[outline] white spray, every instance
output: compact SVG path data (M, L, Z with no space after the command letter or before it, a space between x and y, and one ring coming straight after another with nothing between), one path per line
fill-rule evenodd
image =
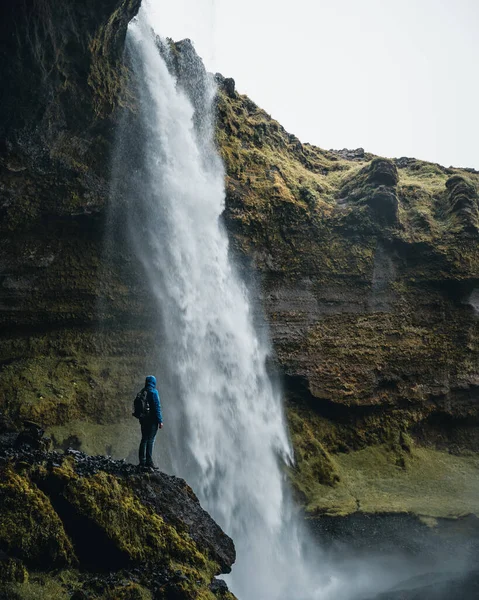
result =
M248 294L230 262L227 236L219 220L224 207L224 171L214 145L214 126L211 118L214 88L203 76L202 115L199 123L191 102L168 68L149 25L146 9L142 8L138 17L129 27L127 42L135 76L138 80L139 111L143 129L141 136L143 163L140 171L131 175L128 215L134 248L145 268L162 317L170 371L175 374L176 398L164 398L164 411L171 438L183 440L183 448L173 455L173 472L188 479L206 508L234 540L237 550L237 562L229 579L232 590L242 600L306 600L349 597L340 579L325 572L319 554L307 540L295 516L284 479L284 464L290 461L292 454L285 425L280 394L271 381L266 370L268 347L259 338L255 330ZM362 585L356 577L356 589Z

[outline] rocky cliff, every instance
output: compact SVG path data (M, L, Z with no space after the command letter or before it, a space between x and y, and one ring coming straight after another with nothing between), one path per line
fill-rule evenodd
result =
M429 525L470 514L477 529L478 499L478 436L479 174L473 170L447 168L410 158L388 160L359 150L327 151L300 142L250 100L236 92L233 80L218 76L218 144L227 168L225 222L231 235L233 252L247 278L254 280L259 322L265 314L273 344L275 361L283 377L296 464L290 475L309 517L359 514L412 513ZM126 25L139 8L139 0L106 0L82 3L25 0L4 2L0 9L2 108L0 116L0 324L0 408L18 423L25 418L37 420L51 432L55 445L124 456L131 451L130 397L162 351L160 338L153 356L153 304L132 257L120 246L112 257L104 240L116 124L126 114L134 120L135 104L124 48ZM190 60L182 65L177 56L191 55L190 43L173 46L182 85L191 86Z
M37 598L82 600L86 598L136 600L146 600L150 598L193 599L233 598L223 581L214 580L215 575L229 572L235 559L235 550L232 542L201 507L191 488L183 480L155 471L142 473L132 465L106 457L91 457L73 449L63 453L45 451L47 441L32 423L18 435L4 418L0 426L0 596L8 600Z
M471 169L454 169L409 158L391 160L367 154L362 150L325 151L301 142L248 99L235 91L233 82L220 78L218 138L227 169L227 200L225 217L238 257L258 273L261 304L266 314L277 361L284 376L290 421L297 462L292 477L310 515L401 511L437 517L477 513L478 421L479 173Z
M140 0L106 0L77 3L24 0L1 3L0 20L2 99L0 121L0 323L3 331L0 341L0 401L2 408L19 422L24 418L35 419L47 427L69 424L68 429L55 432L56 444L79 446L78 435L89 451L106 452L110 443L97 442L98 423L112 431L100 437L125 440L123 422L130 417L130 397L141 382L152 345L151 315L145 290L129 255L118 248L109 261L104 237L112 155L116 127L121 111L133 111L127 86L128 69L124 61L124 47L127 24L139 9ZM115 449L121 456L128 452L126 445Z

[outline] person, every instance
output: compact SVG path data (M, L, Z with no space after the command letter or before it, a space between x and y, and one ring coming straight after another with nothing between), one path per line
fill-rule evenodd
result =
M141 432L142 436L139 448L139 466L143 466L156 468L153 461L152 454L156 435L159 428L163 428L163 420L159 394L156 385L156 378L150 375L146 377L144 389L147 391L147 401L149 408L148 415L140 418Z

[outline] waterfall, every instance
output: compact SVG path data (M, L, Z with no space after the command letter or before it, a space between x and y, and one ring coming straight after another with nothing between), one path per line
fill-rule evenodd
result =
M165 427L160 436L167 435L171 448L171 470L189 481L204 506L236 543L237 561L227 582L240 600L311 600L331 598L349 598L342 581L330 568L326 569L319 551L307 538L296 514L285 479L284 466L293 460L279 390L267 372L268 343L257 334L247 290L230 259L227 235L221 222L225 194L223 166L215 148L212 112L215 90L207 72L197 73L196 92L188 94L167 65L176 58L156 37L149 26L147 8L142 8L127 33L127 50L134 80L135 127L123 124L118 140L114 191L127 196L125 209L130 245L141 262L161 317L162 372L169 371L170 392L165 396L161 378L158 384L164 407Z

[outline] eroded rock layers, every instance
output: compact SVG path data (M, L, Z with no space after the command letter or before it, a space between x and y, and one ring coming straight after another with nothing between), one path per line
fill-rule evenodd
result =
M479 286L478 205L479 172L456 169L406 158L387 160L358 151L325 151L300 142L247 98L238 94L218 76L222 92L219 99L219 142L227 168L227 201L225 215L236 253L247 267L256 269L261 308L265 311L277 362L285 379L297 466L293 478L311 514L364 511L410 510L435 516L476 511L478 430L478 302ZM462 475L448 480L449 493L437 493L435 502L429 502L446 474L434 472L453 452L464 464ZM383 481L404 477L397 490ZM422 495L428 498L423 504L413 501Z
M218 75L218 145L227 168L225 220L232 242L232 252L253 284L260 327L264 316L272 339L275 361L284 381L297 467L291 474L299 496L311 515L410 511L434 520L477 513L477 453L478 447L479 175L475 170L447 168L410 158L387 160L359 150L326 151L300 142L245 96L236 93L234 81ZM130 397L141 382L137 377L153 367L162 351L161 334L154 337L157 316L137 264L121 243L111 256L105 236L116 125L121 117L134 121L136 103L124 51L125 28L138 9L140 0L115 0L81 3L26 0L2 3L0 10L2 109L0 116L0 325L0 408L18 422L25 418L37 420L52 433L56 445L127 456L130 449L121 432L130 413ZM195 55L190 42L173 45L172 59L184 89L193 88ZM139 141L131 138L132 162Z

